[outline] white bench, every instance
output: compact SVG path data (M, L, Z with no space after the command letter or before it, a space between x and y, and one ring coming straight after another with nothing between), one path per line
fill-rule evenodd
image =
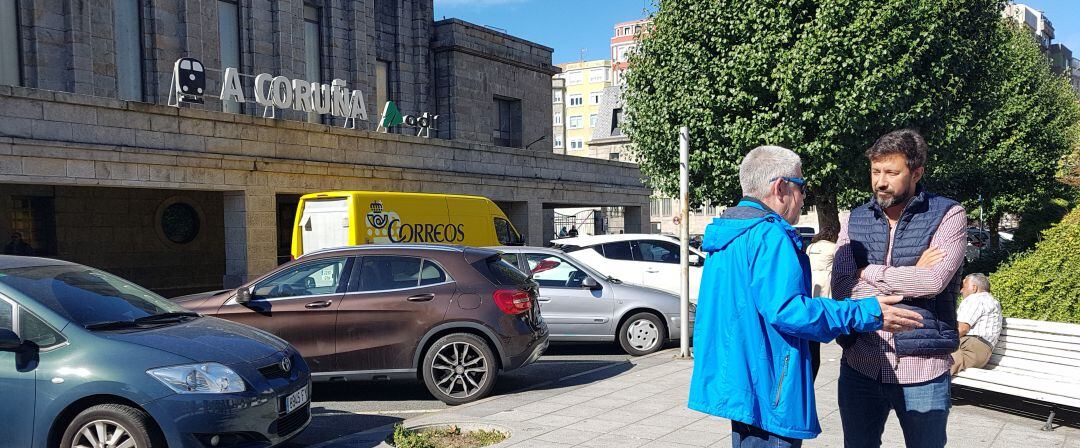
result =
M1053 404L1080 408L1080 325L1013 318L1005 318L1002 333L987 365L980 369L969 368L960 373L951 381L955 385L986 390L1044 402L1051 404L1051 411L1043 430L1052 430Z

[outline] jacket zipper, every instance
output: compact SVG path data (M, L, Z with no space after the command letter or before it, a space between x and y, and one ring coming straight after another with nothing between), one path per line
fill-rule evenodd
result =
M776 395L774 403L774 408L778 406L781 396L783 384L787 372L790 354L786 354L784 360L782 369L778 384L777 389Z

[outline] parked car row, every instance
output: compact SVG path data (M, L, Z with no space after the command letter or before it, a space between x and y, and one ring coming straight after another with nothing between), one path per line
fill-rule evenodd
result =
M630 236L588 242L580 237L559 249L516 246L484 248L430 244L369 244L312 250L238 288L167 299L103 271L69 262L39 258L0 256L0 387L10 399L30 406L0 408L0 437L12 446L53 447L274 446L296 435L310 423L311 382L416 378L434 397L453 405L476 400L490 393L500 373L534 363L552 341L615 341L632 356L653 353L680 334L679 298L672 292L640 284L670 278L669 265L678 266L678 246L669 239L635 239ZM613 260L626 263L608 272L597 268ZM691 261L700 275L701 255L694 251ZM647 276L656 264L665 269L663 274ZM575 255L597 258L588 263Z

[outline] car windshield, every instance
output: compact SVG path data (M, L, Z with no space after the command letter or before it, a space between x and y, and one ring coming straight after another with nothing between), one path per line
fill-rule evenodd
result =
M121 322L170 313L186 313L185 309L139 286L103 271L78 265L51 265L0 270L0 283L15 290L28 298L36 301L81 326L106 322Z

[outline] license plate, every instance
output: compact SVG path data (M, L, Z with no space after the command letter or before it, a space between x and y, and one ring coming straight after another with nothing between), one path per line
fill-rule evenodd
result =
M285 413L287 414L308 403L309 399L309 386L306 386L301 389L294 392L285 398Z

